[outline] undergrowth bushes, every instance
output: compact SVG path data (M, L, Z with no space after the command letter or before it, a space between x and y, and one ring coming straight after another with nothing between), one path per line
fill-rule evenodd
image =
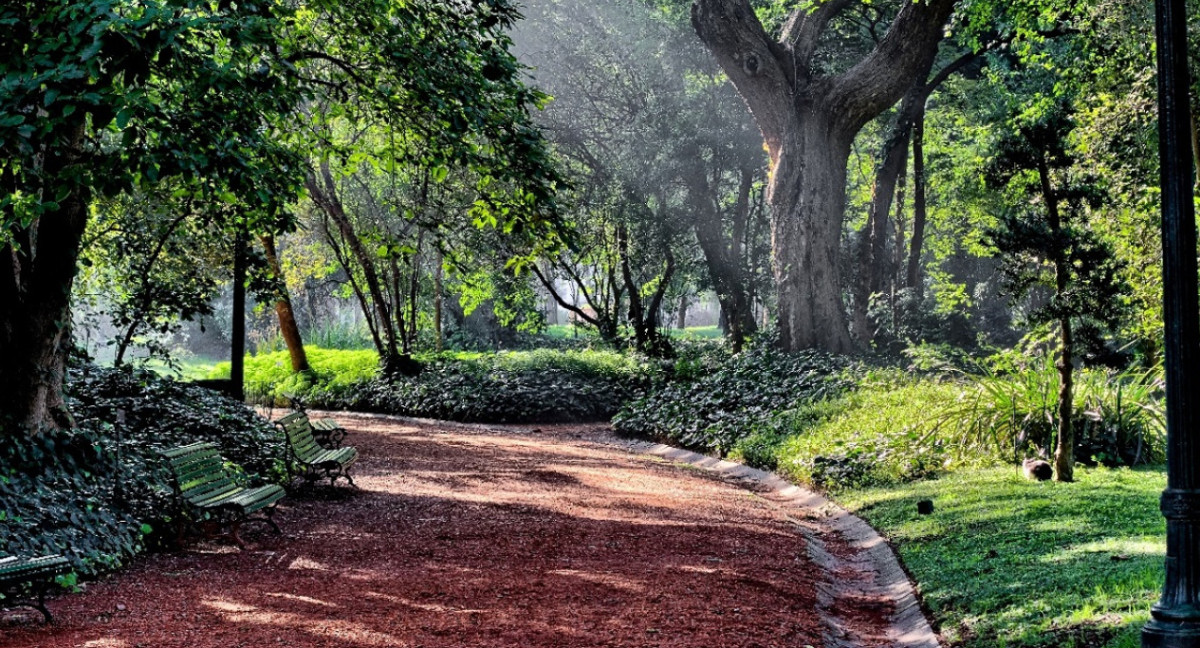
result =
M616 430L723 455L829 490L891 484L925 478L955 466L976 466L1049 455L1055 445L1057 374L1050 360L969 375L947 363L934 373L868 368L838 358L812 353L789 355L759 347L714 368L707 367L626 405L614 419ZM1080 463L1116 466L1162 462L1164 442L1161 407L1161 377L1156 371L1118 373L1087 369L1076 374L1076 457Z
M225 458L269 479L282 478L282 444L271 424L244 406L209 390L169 381L148 373L86 367L72 370L68 384L69 404L79 426L74 430L36 435L14 435L0 450L0 555L60 553L70 558L76 571L87 577L117 567L148 544L153 544L166 534L169 520L181 514L171 493L171 480L158 455L159 450L200 440L217 442Z
M807 403L838 395L853 384L848 361L831 355L813 352L786 354L767 347L758 347L732 357L710 370L701 361L693 374L671 382L644 398L629 403L612 420L618 432L649 437L707 451L725 453L741 440L755 433L757 424L779 411L794 409Z
M670 371L670 367L632 354L595 350L545 350L491 353L469 352L447 352L417 357L424 367L418 376L379 377L377 355L371 351L330 351L308 348L312 372L293 375L286 352L263 354L246 361L247 397L254 403L283 407L297 400L310 407L355 410L462 421L489 422L535 422L608 420L623 403L635 398ZM218 366L216 376L228 373L228 364Z

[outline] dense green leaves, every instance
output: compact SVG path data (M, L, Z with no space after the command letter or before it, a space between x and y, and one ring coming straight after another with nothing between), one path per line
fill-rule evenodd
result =
M760 347L737 355L709 370L697 374L694 379L673 382L643 398L629 404L612 420L616 429L625 433L641 435L708 451L726 452L747 435L755 423L777 411L792 409L810 402L837 395L851 384L844 373L850 366L845 359L816 352L789 354Z

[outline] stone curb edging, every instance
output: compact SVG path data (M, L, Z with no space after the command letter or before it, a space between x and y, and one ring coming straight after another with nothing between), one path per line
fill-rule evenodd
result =
M737 463L711 457L661 444L639 441L627 441L624 445L630 451L708 470L728 479L751 483L769 491L772 496L767 500L798 517L820 517L822 523L841 535L847 543L857 551L860 558L869 562L877 576L864 592L893 601L894 610L888 631L888 645L897 648L941 648L940 643L923 613L911 582L888 543L867 523L819 494L791 483L774 474ZM828 571L841 560L828 552L820 540L806 532L811 559ZM833 595L829 592L820 592L824 605L828 605ZM850 646L845 641L831 638L831 645Z

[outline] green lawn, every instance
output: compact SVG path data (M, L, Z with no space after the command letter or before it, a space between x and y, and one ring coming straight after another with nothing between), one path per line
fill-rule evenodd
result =
M724 335L720 327L715 326L692 327L688 327L684 329L668 329L669 334L673 337L691 338L698 339L721 339Z
M1166 480L1164 469L1078 469L1076 484L1027 481L1012 467L956 471L942 478L894 487L841 492L837 499L885 534L895 545L947 639L972 647L1011 647L1016 646L1133 648L1139 645L1139 632L1161 590L1166 528L1157 503ZM932 498L936 512L926 517L916 513L916 501Z
M215 359L193 356L191 357L175 359L175 368L159 360L153 359L147 361L145 367L160 375L187 382L207 378L212 374L221 361ZM226 378L228 374L228 368L226 368ZM228 366L227 360L224 364Z

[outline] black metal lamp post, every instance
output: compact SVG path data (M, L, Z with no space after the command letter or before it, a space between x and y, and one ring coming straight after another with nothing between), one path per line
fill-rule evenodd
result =
M1152 620L1143 628L1142 641L1143 648L1172 647L1200 648L1200 417L1192 399L1200 399L1200 304L1197 281L1197 240L1193 200L1185 0L1156 0L1159 120L1162 203L1166 397L1168 450L1168 483L1160 504L1167 521L1166 581L1161 599L1152 607Z

